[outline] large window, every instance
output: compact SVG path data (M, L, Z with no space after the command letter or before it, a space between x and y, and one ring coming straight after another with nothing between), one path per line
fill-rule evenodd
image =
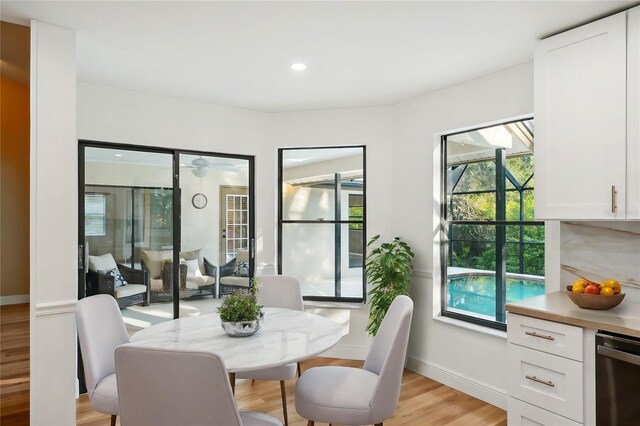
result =
M441 256L443 267L442 315L453 317L501 329L506 328L505 304L544 293L544 222L534 221L533 119L529 119L450 135L443 137L443 178L442 233Z
M300 280L304 299L359 301L364 300L364 288L363 261L366 232L365 173L365 147L352 147L279 149L279 246L278 269L281 274L297 276Z

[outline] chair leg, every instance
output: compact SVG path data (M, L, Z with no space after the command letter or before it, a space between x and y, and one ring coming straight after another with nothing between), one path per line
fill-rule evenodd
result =
M230 383L232 388L232 392L235 396L235 373L229 373L229 374Z
M285 381L281 380L280 383L282 399L283 410L284 422L284 426L288 426L288 418L287 407L286 394Z
M308 420L307 426L314 426L314 421L312 420Z
M297 364L297 371L298 379L301 375L301 366L299 361Z
M375 426L383 426L383 422L375 424Z
M116 426L116 423L117 415L111 415L111 419L110 424L112 426Z
M255 379L252 379L251 383L252 387L255 383Z

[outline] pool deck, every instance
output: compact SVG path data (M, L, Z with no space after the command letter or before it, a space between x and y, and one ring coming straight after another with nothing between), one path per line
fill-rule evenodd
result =
M447 267L447 277L457 277L467 275L495 275L495 271L476 269L471 268L451 267ZM521 279L525 280L538 281L544 281L544 277L542 276L524 274L512 273L508 273L505 275L509 278Z

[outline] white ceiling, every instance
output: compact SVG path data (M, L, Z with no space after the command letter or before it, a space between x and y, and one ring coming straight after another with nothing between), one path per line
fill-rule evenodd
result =
M78 77L81 81L207 101L220 104L269 112L394 104L417 95L532 60L535 40L633 5L632 1L455 2L451 1L429 2L92 2L29 2L1 1L2 19L22 23L31 18L77 30ZM289 68L293 62L304 62L309 66L305 72L294 72Z

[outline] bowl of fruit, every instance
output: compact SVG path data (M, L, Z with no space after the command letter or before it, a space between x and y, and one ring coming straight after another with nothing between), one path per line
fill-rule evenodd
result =
M567 286L567 294L573 303L579 307L584 309L605 310L612 309L621 303L625 296L621 291L621 286L617 280L607 279L601 283L597 283L583 278L577 278L573 284Z

